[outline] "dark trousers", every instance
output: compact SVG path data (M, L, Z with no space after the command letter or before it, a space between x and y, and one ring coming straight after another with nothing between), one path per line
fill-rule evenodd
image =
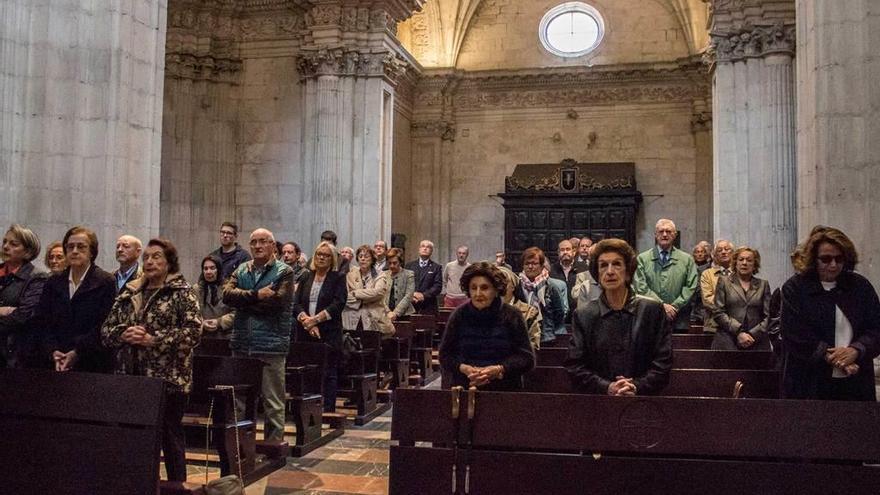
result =
M187 477L185 454L185 441L182 420L188 398L187 394L176 392L166 392L165 398L166 402L162 432L162 447L168 481L186 481Z

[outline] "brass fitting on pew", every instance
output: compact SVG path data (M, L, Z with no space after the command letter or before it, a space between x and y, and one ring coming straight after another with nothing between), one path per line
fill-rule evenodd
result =
M468 420L472 420L474 416L477 387L471 386L468 390Z
M453 419L458 419L460 415L460 393L464 388L460 386L454 386L450 388L451 393L451 397L452 405L451 415Z

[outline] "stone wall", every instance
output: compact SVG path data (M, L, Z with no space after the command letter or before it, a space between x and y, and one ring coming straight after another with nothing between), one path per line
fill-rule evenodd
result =
M146 238L159 233L159 179L166 10L165 0L83 2L78 0L56 1L10 0L0 5L0 51L3 55L0 77L0 198L0 225L4 227L16 221L33 228L45 244L62 237L67 228L81 222L97 231L101 248L98 264L112 270L115 266L113 248L116 238L124 232Z
M867 0L855 2L831 2L819 0L797 0L797 78L798 226L798 240L803 240L815 224L822 224L840 227L854 242L862 260L857 269L877 284L880 279L880 188L880 89L876 81L880 80L880 61L875 50L880 42L880 0Z
M538 38L539 23L547 11L561 3L557 0L483 0L476 12L461 47L456 68L470 70L517 69L521 68L621 64L667 61L687 57L689 52L684 33L676 16L660 0L590 0L586 2L596 8L604 17L606 29L604 40L597 50L583 57L567 58L556 56L544 49Z
M494 196L504 190L504 179L519 163L554 163L570 157L580 162L635 162L637 186L645 196L637 222L637 249L648 249L653 243L653 223L660 217L674 218L682 232L682 245L689 247L706 236L711 211L697 211L697 196L711 194L704 179L698 189L697 178L711 161L711 143L704 137L698 142L695 132L706 132L694 123L706 117L695 114L694 100L705 97L707 81L700 79L700 70L661 70L644 67L638 76L620 74L612 69L523 73L472 73L459 76L448 74L438 75L423 81L417 94L414 116L412 159L412 200L410 248L425 236L436 241L438 260L449 260L456 245L469 244L473 260L489 258L503 244L504 216L501 199Z

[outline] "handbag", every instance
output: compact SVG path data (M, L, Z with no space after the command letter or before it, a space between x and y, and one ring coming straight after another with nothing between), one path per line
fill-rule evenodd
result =
M210 426L212 423L212 416L214 404L213 396L209 408L208 420L206 424L205 491L206 495L245 495L242 474L239 438L238 420L237 416L238 408L233 406L233 413L235 424L235 434L236 442L238 475L228 475L214 480L208 481L208 451L210 448ZM235 403L235 396L234 387L228 386L219 386L216 388L228 388L232 390L232 399L234 405Z

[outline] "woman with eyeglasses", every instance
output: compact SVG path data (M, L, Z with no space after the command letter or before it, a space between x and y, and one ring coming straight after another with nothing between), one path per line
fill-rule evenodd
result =
M113 368L112 354L100 343L100 329L112 306L116 295L116 278L95 264L98 253L98 239L93 230L77 225L66 232L62 242L68 266L65 270L50 277L46 283L42 294L38 311L39 325L45 345L44 364L52 363L56 371L72 370L109 373Z
M342 352L342 312L345 306L347 294L346 285L346 273L337 271L339 258L334 245L327 241L322 241L315 249L309 265L310 273L297 289L294 300L293 314L295 319L295 330L296 340L300 342L322 342L331 347L325 371L323 391L324 412L334 412L338 385L338 372L337 367L340 363Z
M851 240L841 231L834 227L813 228L809 238L792 257L794 268L798 273L789 279L782 288L782 306L781 327L784 354L783 397L794 399L844 400L876 401L872 360L880 353L880 304L876 291L867 279L853 271L858 261L857 252Z
M718 281L710 315L719 326L712 343L712 350L771 350L768 334L770 322L770 305L771 291L768 282L755 276L760 268L760 254L756 249L746 246L741 246L733 252L732 261L735 270L727 277L721 277Z
M376 257L375 253L369 245L358 246L356 253L357 269L352 269L346 274L347 292L347 300L346 307L342 314L344 328L354 330L359 329L380 331L385 338L393 336L395 329L387 315L386 297L391 283L389 273L375 269Z

